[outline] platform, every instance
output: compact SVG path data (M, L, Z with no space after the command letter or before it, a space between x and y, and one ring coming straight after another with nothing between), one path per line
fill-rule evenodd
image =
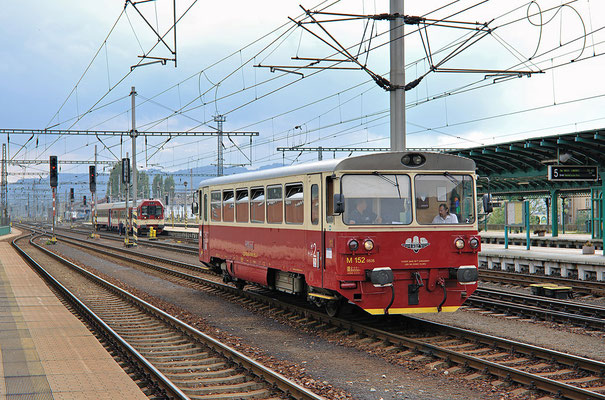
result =
M479 255L479 267L524 273L537 273L571 278L575 279L605 281L605 257L600 250L591 255L583 254L581 249L571 248L532 247L528 251L525 246L509 245L507 250L501 245L482 243Z
M40 278L19 256L8 241L0 241L0 400L41 399L148 399L82 323L66 309Z
M185 226L177 226L176 223L174 227L168 224L165 225L164 230L168 235L176 238L180 238L197 239L199 231L199 226L193 223L186 228Z
M560 234L556 237L552 237L551 233L546 233L543 237L530 232L530 247L538 246L541 247L568 248L581 248L588 241L592 242L597 250L602 249L602 239L591 239L591 234L578 234L572 233ZM482 243L499 244L503 245L505 240L503 231L484 231L479 233L482 239ZM515 245L526 246L526 233L509 233L508 237L509 241L509 245Z

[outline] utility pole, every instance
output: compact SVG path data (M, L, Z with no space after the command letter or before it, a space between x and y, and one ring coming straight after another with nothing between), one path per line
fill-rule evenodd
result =
M124 220L125 230L125 246L128 247L132 246L129 240L129 228L131 225L131 220L129 210L129 194L131 178L131 174L129 170L129 155L127 151L126 156L127 157L122 159L122 179L121 179L126 187L125 212Z
M93 210L94 215L93 216L93 238L95 237L94 235L96 231L97 223L97 208L96 187L96 176L95 177L95 190L92 194ZM94 158L95 173L96 175L97 168L97 145L95 145L95 160Z
M133 196L132 194L133 202L133 208L136 207L137 199L137 179L136 156L136 130L135 126L136 122L135 117L135 98L136 94L135 87L133 86L130 93L131 97L132 109L131 113L132 115L132 128L131 132L132 148L132 164Z
M187 186L188 184L186 180L184 183L185 188L185 192L184 196L183 205L184 210L183 211L185 222L185 226L187 229L187 214L186 210L187 200L188 191Z
M402 151L406 149L405 116L405 70L404 47L404 0L390 0L390 14L396 17L390 20L390 81L394 88L390 93L390 151Z
M226 120L225 115L218 115L214 116L214 121L217 122L218 138L217 161L217 176L223 176L223 124Z

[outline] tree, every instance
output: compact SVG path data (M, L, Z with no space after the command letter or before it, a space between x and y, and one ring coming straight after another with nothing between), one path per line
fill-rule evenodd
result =
M153 179L152 185L153 197L156 198L162 199L164 196L164 184L162 175L156 174Z
M172 176L168 176L164 181L164 193L169 195L171 201L174 197L175 189L175 184L174 179Z
M488 223L491 224L504 224L504 207L495 207L493 211L488 217Z
M147 198L149 195L149 178L147 174L143 171L138 171L137 174L137 191L138 195L137 198L140 199Z
M121 163L116 163L110 173L107 188L107 196L111 195L110 201L116 199L120 199L125 197L125 193L121 192L125 189L121 182L122 176L122 172ZM137 188L138 198L146 198L149 193L149 176L143 171L138 171L137 178ZM132 192L131 197L132 199Z
M121 195L120 191L121 185L121 163L116 163L110 172L109 180L108 181L106 195L109 197L111 202L115 199L120 199Z

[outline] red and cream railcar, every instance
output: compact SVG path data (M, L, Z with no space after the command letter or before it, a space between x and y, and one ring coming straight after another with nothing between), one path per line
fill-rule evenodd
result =
M480 249L476 213L475 165L472 160L452 155L433 153L388 152L331 160L209 179L199 184L199 257L202 262L221 269L225 279L243 287L244 283L256 283L276 290L303 295L332 314L347 300L371 314L398 314L445 311L456 311L476 289L478 253ZM450 210L450 215L439 216L440 206Z
M97 227L109 230L114 230L123 231L128 224L126 219L130 217L133 208L132 201L129 205L129 212L127 217L126 212L126 207L125 202L118 202L114 203L103 203L97 205ZM161 201L157 199L145 199L143 200L138 200L136 208L137 212L137 225L139 231L148 231L150 227L154 228L158 234L162 232L164 228L164 207Z

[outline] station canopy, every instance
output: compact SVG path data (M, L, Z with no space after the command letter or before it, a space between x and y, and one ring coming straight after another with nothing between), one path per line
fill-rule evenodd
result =
M476 164L476 170L479 176L478 183L478 194L489 192L497 196L509 196L520 195L526 197L547 197L554 189L571 196L589 193L591 188L602 188L601 175L605 170L605 129L585 131L527 139L485 146L462 149L449 149L445 152L473 159ZM549 165L552 173L559 175L553 179L549 179ZM590 179L598 168L598 180Z

